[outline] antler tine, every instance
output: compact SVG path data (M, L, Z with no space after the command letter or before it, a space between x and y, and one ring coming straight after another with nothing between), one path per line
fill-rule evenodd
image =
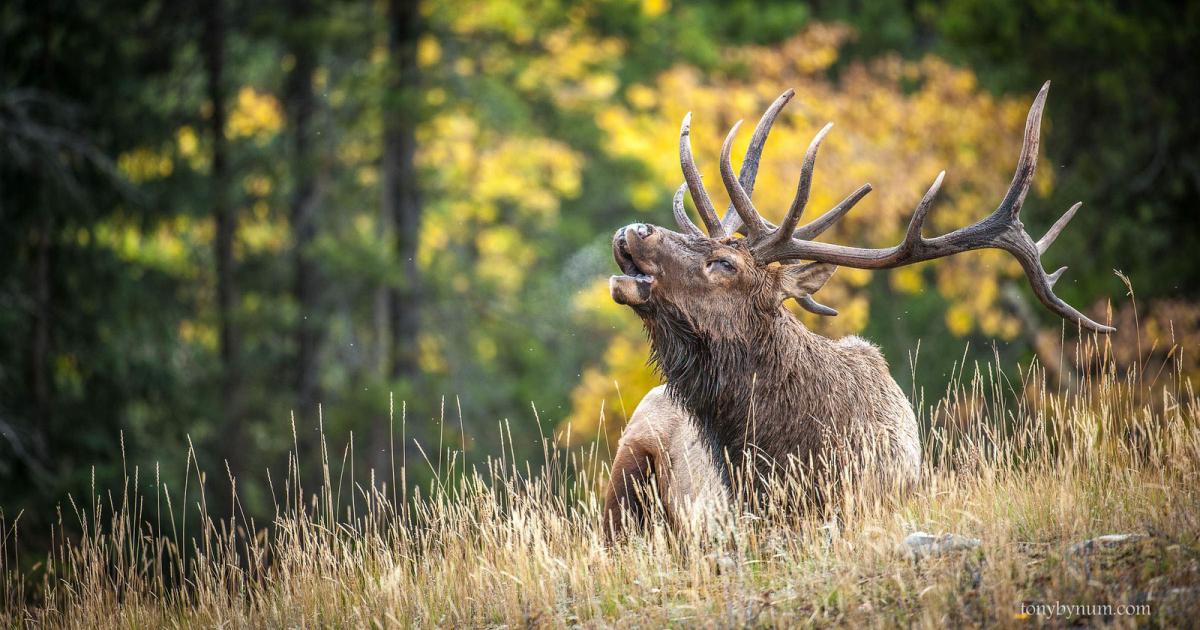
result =
M1050 246L1073 217L1081 206L1083 202L1077 202L1061 217L1055 223L1037 243L1037 247L1039 255L1045 253Z
M810 240L820 235L839 220L863 198L874 189L868 182L862 186L837 205L816 219L793 232L793 238L804 240Z
M739 172L739 181L745 190L748 197L752 196L762 152L774 122L783 108L788 104L795 94L795 89L788 89L775 100L763 114L755 129L744 157ZM727 234L732 235L737 233L742 227L741 219L731 202L721 222Z
M830 121L816 134L806 152L796 192L791 205L783 221L773 237L773 241L784 242L791 238L808 202L817 152L821 143L834 124Z
M1051 81L1046 81L1035 98L1027 117L1022 147L1013 179L1005 196L993 214L998 217L1006 213L1008 221L1016 221L1032 182L1035 171L1040 140L1040 124Z
M721 238L726 235L723 227L716 215L715 210L703 184L701 176L695 164L690 145L690 128L691 114L689 111L684 117L680 133L679 149L681 166L689 192L706 227L711 238Z
M809 295L805 295L797 299L797 301L801 307L815 314L826 316L837 316L839 311L816 301Z
M1048 284L1052 287L1066 270L1069 268L1064 266L1047 276L1047 280Z
M720 168L723 182L731 198L731 202L745 226L749 236L753 237L765 234L768 229L762 218L754 207L748 194L734 175L730 157L732 142L742 122L740 119L734 125L723 143L720 158Z
M933 183L923 197L916 208L908 226L904 240L898 248L899 256L909 256L924 240L921 233L924 221L932 207L932 203L941 186L945 176L945 170L939 172Z
M784 242L771 239L754 243L755 257L761 262L792 260L808 260L864 269L893 268L982 248L996 248L1009 252L1021 265L1036 296L1051 311L1083 328L1100 333L1111 333L1114 328L1093 321L1055 295L1052 288L1066 268L1047 274L1039 259L1080 207L1075 205L1057 221L1040 241L1035 242L1025 230L1019 219L1019 213L1034 177L1040 134L1040 123L1049 87L1048 81L1035 98L1028 115L1022 149L1011 184L1001 202L994 211L980 221L937 237L927 239L921 236L921 228L931 208L931 203L943 180L944 172L938 176L916 209L901 243L891 248L873 249L829 244L793 237ZM837 218L833 217L825 223L830 224ZM824 216L813 223L824 221Z
M673 197L673 212L676 222L683 231L691 236L704 237L704 233L700 229L691 219L687 213L684 204L684 195L688 188L686 181L677 190Z
M1061 268L1052 274L1047 274L1041 266L1040 259L1018 256L1014 254L1024 269L1035 294L1046 307L1064 319L1074 322L1085 329L1104 334L1115 332L1116 328L1095 322L1083 314L1054 294L1052 288L1067 267Z

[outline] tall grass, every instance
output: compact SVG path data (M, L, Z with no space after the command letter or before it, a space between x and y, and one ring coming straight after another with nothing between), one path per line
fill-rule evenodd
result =
M773 519L734 511L721 536L676 536L656 517L644 532L607 548L600 525L600 491L608 474L600 448L560 451L547 436L542 465L512 461L511 436L503 432L508 451L474 468L453 452L364 475L344 470L348 455L331 458L322 439L319 488L303 488L299 458L269 487L276 504L273 522L256 524L237 509L237 484L229 478L233 514L214 514L202 488L169 488L154 475L154 495L138 493L147 471L132 469L124 486L111 492L96 488L85 502L70 501L59 516L51 548L32 570L21 572L19 518L0 522L0 624L89 627L188 626L391 626L608 625L659 626L826 625L867 626L1105 622L1187 626L1200 606L1200 415L1194 390L1178 369L1157 375L1118 373L1102 345L1082 345L1093 371L1053 388L1037 366L1010 377L993 365L957 367L955 384L933 402L919 401L925 458L921 484L899 501L882 502L847 491L836 518ZM977 537L980 547L934 555L913 555L900 541L916 530ZM1113 606L1038 619L1026 612L1033 603ZM1123 544L1078 550L1076 542L1114 532L1138 534ZM417 465L440 469L431 484L406 491L408 470ZM1141 616L1118 616L1117 605L1142 604ZM191 483L201 479L188 452Z

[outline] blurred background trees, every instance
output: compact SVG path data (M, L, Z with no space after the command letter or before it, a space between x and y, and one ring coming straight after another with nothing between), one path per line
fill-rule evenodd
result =
M34 529L64 492L86 493L93 469L102 488L122 475L122 438L128 467L163 461L162 476L178 480L189 435L212 484L221 484L227 460L251 512L270 505L264 471L284 468L293 422L303 457L317 448L319 422L335 446L354 438L359 465L386 471L391 447L417 455L411 441L465 449L476 458L500 452L500 423L508 421L517 458L537 455L541 432L570 432L572 442L615 436L643 392L655 384L637 319L607 298L612 230L635 220L669 224L669 198L680 178L675 148L680 117L691 110L701 168L715 181L719 143L735 119L753 119L786 87L798 89L767 148L755 196L765 213L780 213L790 199L804 146L826 120L837 124L818 161L812 206L827 207L867 180L876 190L827 238L875 247L895 240L916 201L940 168L949 171L932 225L949 230L991 210L1012 175L1025 109L1043 80L1053 80L1036 194L1023 214L1035 235L1078 199L1085 207L1050 255L1052 264L1071 264L1058 293L1101 317L1113 297L1118 319L1131 316L1113 266L1127 273L1165 345L1196 340L1200 103L1195 71L1200 8L1165 3L946 1L674 2L663 0L404 2L183 2L113 0L100 4L15 0L0 11L0 506L29 510ZM1054 354L1062 324L1035 307L1014 262L984 253L887 273L839 272L820 298L843 314L805 322L827 334L862 334L882 345L901 383L940 392L968 340L973 353L1010 362ZM1113 343L1133 348L1128 325Z

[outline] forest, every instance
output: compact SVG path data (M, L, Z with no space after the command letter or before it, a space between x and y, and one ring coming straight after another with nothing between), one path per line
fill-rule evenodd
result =
M279 513L279 480L292 470L313 487L327 481L315 461L355 473L362 486L420 488L500 458L541 462L594 446L604 459L641 396L659 383L639 319L609 297L613 230L636 221L670 226L671 196L681 181L677 148L680 120L692 112L692 141L707 182L719 182L719 143L735 120L753 121L783 90L797 90L765 150L754 202L774 222L786 211L809 139L827 122L834 122L816 170L810 206L824 211L867 181L874 191L822 239L867 248L896 243L929 182L945 168L946 182L926 229L941 234L979 219L995 208L1010 182L1030 101L1050 81L1038 174L1021 218L1039 235L1077 200L1084 206L1047 257L1049 269L1068 265L1057 295L1118 332L1106 340L1114 377L1166 367L1183 382L1200 375L1200 67L1200 4L1163 2L951 0L680 1L662 0L295 0L178 2L174 0L13 0L0 8L0 523L19 519L23 572L52 546L71 501L113 494L139 469L142 488L203 486L211 510L269 521ZM1038 364L1054 389L1085 381L1093 374L1078 331L1039 306L1014 259L996 250L881 272L841 269L819 294L837 318L796 311L806 326L827 336L860 335L881 346L896 380L918 406L938 399L972 366L991 365L1017 376ZM733 151L736 164L749 140L744 131Z

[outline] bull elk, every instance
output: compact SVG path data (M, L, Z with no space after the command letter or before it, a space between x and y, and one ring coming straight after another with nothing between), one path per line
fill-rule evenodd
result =
M811 475L852 472L850 479L868 471L890 481L888 493L911 486L919 476L921 453L913 407L890 374L879 348L858 337L831 340L807 329L782 303L790 297L813 314L836 315L836 311L813 298L839 265L862 269L889 269L987 247L1007 251L1019 261L1038 299L1050 310L1082 328L1104 334L1114 330L1090 319L1054 295L1053 287L1066 267L1046 274L1039 259L1079 209L1077 202L1036 242L1025 230L1018 216L1035 174L1041 118L1050 82L1036 96L1026 122L1023 145L1011 185L996 209L978 222L937 237L926 238L921 231L945 175L940 173L915 209L901 243L881 250L814 241L872 190L867 183L815 220L799 225L808 199L818 148L833 124L821 128L807 149L793 202L779 226L764 219L750 201L760 157L773 122L795 93L787 90L763 113L736 177L729 154L741 121L727 135L720 156L720 173L732 205L720 219L697 171L690 146L690 113L683 119L678 149L685 182L673 196L673 214L681 232L647 224L632 224L615 232L613 255L623 274L610 278L612 299L631 308L642 320L650 341L652 360L667 383L650 391L640 402L620 440L605 503L606 528L611 537L643 514L649 500L660 501L673 527L687 527L734 500L734 471L792 466ZM683 205L688 192L707 230L707 235L690 219Z

